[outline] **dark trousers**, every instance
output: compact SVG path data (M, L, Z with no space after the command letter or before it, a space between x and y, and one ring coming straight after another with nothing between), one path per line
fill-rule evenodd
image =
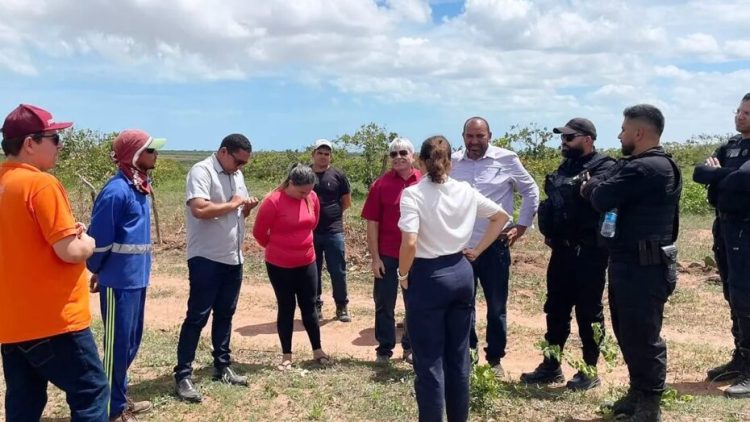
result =
M115 289L107 287L102 287L100 293L100 307L105 328L104 339L104 367L109 383L111 394L108 406L109 416L116 416L121 414L126 407L126 399L128 382L127 371L134 360L140 347L143 331L146 288L136 289Z
M201 257L193 257L188 260L188 266L190 285L187 314L181 328L177 351L178 364L174 369L176 381L192 375L192 365L202 329L207 323L210 314L213 310L213 316L211 336L213 349L214 367L220 369L230 366L231 362L229 345L231 335L232 319L236 309L242 280L242 264L232 265L224 264Z
M325 260L327 269L331 279L334 300L337 306L344 306L348 304L348 297L346 279L345 241L343 233L321 234L314 233L314 247L316 256L317 276L317 285L316 304L322 307L322 273L323 261Z
M647 394L661 394L665 388L667 353L666 342L659 336L662 326L664 305L675 286L674 266L671 270L666 264L662 264L643 266L639 265L637 255L627 256L613 254L609 262L609 300L613 330L628 368L630 379L630 386Z
M399 287L399 283L397 277L398 259L391 257L380 255L385 268L385 272L383 278L374 278L373 295L375 306L375 337L379 344L375 351L379 355L392 356L396 341L395 312L396 303ZM405 350L411 349L408 333L408 330L405 325L401 341L402 348ZM403 290L401 295L404 296ZM405 307L406 302L404 298Z
M547 330L545 338L550 345L558 345L563 349L570 333L571 313L575 306L576 319L583 348L583 359L589 365L596 365L599 353L599 346L594 340L592 324L599 323L604 328L602 297L605 284L608 255L606 249L589 246L560 246L554 245L547 271L547 297L544 308L546 314Z
M722 284L723 295L729 306L731 322L731 331L736 349L740 347L740 328L739 323L735 309L731 304L730 295L730 290L728 282L729 273L728 266L726 245L722 231L722 225L718 216L714 221L712 228L714 242L713 247L714 255Z
M415 259L409 274L409 287L406 291L406 300L408 305L407 322L411 336L415 375L415 388L420 421L441 421L444 408L449 421L467 421L469 409L469 384L470 360L468 351L471 320L474 304L474 285L471 264L459 253L432 259Z
M292 340L294 317L297 304L299 304L302 320L313 350L321 349L321 343L319 322L315 302L316 263L294 268L282 268L266 262L268 275L277 299L277 330L281 344L283 354L292 354Z
M729 295L729 301L733 322L733 333L736 337L736 345L741 348L750 349L750 221L744 221L721 219L720 228L723 241L727 272L726 284Z
M509 249L504 240L496 240L472 263L475 290L478 282L481 283L487 306L487 321L486 336L487 346L485 350L487 361L493 363L498 362L505 354L507 339L507 304L511 257ZM477 349L478 339L475 328L475 315L473 315L470 337L470 348Z
M107 407L109 392L106 378L91 330L87 329L80 331L19 343L5 344L1 345L4 376L6 385L5 400L5 419L10 422L24 422L39 421L47 402L48 381L65 392L71 415L71 421L104 422L108 420Z

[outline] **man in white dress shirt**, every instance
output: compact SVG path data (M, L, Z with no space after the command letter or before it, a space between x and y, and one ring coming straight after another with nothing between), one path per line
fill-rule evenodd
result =
M505 355L507 339L507 301L511 259L509 249L525 232L532 223L539 204L539 189L532 177L521 163L515 152L489 144L493 136L488 123L483 117L471 117L464 123L463 134L465 148L453 154L451 178L469 182L472 186L485 196L503 207L509 214L513 215L515 190L521 195L522 201L517 224L509 221L500 237L472 263L475 281L475 285L481 283L487 305L487 320L485 358L499 376L505 375L500 361ZM488 222L480 218L476 223L468 247L473 248L484 235ZM476 331L472 328L470 347L476 350L478 342Z

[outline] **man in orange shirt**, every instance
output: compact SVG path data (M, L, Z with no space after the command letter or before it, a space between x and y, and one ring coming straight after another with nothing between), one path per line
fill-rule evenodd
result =
M62 144L58 131L71 126L70 122L56 122L48 111L29 105L20 105L7 116L2 127L2 148L7 158L0 166L0 297L0 338L4 376L6 385L5 416L7 421L31 421L40 419L47 401L47 386L49 381L65 392L73 421L107 421L107 382L90 327L91 317L89 307L88 276L84 262L93 252L95 241L86 234L84 224L75 221L65 190L57 179L46 172L54 167Z

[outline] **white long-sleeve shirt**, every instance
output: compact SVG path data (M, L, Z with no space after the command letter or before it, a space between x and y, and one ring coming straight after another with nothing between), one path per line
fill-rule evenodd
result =
M522 198L518 221L519 225L530 227L539 205L539 189L534 180L521 163L516 153L506 149L490 145L482 158L473 160L465 156L465 149L454 153L452 157L452 168L451 177L458 180L467 182L485 196L503 207L512 217L514 209L514 190L519 192ZM489 222L485 219L477 219L468 247L474 247L481 239L487 228ZM508 225L513 221L509 220Z

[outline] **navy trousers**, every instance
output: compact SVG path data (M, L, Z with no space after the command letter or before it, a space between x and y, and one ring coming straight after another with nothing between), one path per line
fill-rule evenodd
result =
M398 259L396 258L380 255L385 268L384 277L374 279L373 296L375 304L375 336L378 343L376 350L377 355L392 356L396 341L396 335L395 308L399 287L399 283L397 277ZM405 327L401 340L402 349L406 351L411 349L407 326Z
M190 285L187 314L181 328L177 351L178 364L174 369L176 382L192 375L192 365L202 329L206 325L212 310L213 316L211 337L213 349L214 367L220 370L231 365L229 346L230 342L232 321L236 308L242 281L242 265L228 265L200 257L195 257L188 260L188 266Z
M104 339L104 369L109 381L111 395L107 405L110 417L119 416L125 409L127 404L126 399L128 382L127 371L135 358L140 346L143 332L144 315L146 294L146 288L134 289L115 289L107 287L102 287L100 293L100 307L105 328Z
M442 421L444 409L449 421L467 421L469 409L469 378L470 372L469 335L474 304L474 286L471 266L461 253L457 253L433 259L415 259L409 274L409 285L406 291L407 308L407 324L410 335L416 376L415 389L419 412L419 421Z

